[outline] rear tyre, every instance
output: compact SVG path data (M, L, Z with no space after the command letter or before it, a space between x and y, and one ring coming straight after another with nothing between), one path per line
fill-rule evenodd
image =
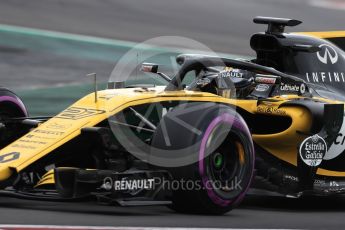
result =
M175 185L173 189L170 185L172 192L172 199L173 203L170 207L176 211L186 213L213 214L222 214L228 212L241 202L249 187L252 179L254 168L254 148L249 130L244 120L234 109L227 106L213 104L207 108L200 109L193 112L184 114L184 110L192 110L193 106L198 106L202 103L192 103L189 105L177 106L172 112L177 112L179 118L182 122L201 131L199 135L176 123L176 119L169 119L169 113L162 119L152 140L152 146L157 149L184 151L187 147L191 147L186 154L194 155L196 162L179 167L165 167L171 172ZM166 142L166 135L171 136L169 145ZM178 181L179 187L175 187Z
M15 93L4 87L0 87L0 148L4 147L19 137L23 134L21 128L17 125L13 123L4 122L10 118L23 117L28 116L27 111L22 101Z

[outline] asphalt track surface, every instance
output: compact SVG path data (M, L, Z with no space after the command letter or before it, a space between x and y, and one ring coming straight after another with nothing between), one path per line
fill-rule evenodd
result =
M102 206L91 203L66 203L27 201L12 199L13 198L0 199L1 211L0 224L26 224L57 225L100 226L165 227L224 228L243 228L266 229L342 229L344 225L345 198L311 198L300 200L275 197L247 197L241 207L223 216L205 216L178 214L165 207L122 207Z
M262 15L296 18L305 22L295 30L301 31L332 30L344 30L344 12L342 7L320 7L311 6L310 1L292 0L287 1L281 0L193 0L173 1L151 0L105 0L101 1L87 0L2 0L0 4L0 23L5 24L51 30L139 42L156 36L169 35L183 36L198 40L217 52L252 55L249 45L249 36L254 32L264 30L264 26L253 25L251 21L253 16ZM256 228L344 229L345 198L323 198L293 199L271 197L248 197L241 206L224 216L198 216L177 214L164 207L135 207L131 208L100 206L88 203L63 203L26 201L9 198L0 198L0 224L42 224L110 226L149 226L172 227L187 227ZM81 77L89 72L96 72L105 80L113 68L114 61L63 55L35 49L23 49L0 42L0 68L1 84L20 89L34 89L61 84L74 84L86 81ZM50 101L48 93L45 100ZM29 92L23 92L24 97Z
M266 27L252 24L252 17L259 15L294 18L305 22L295 30L306 31L343 29L344 12L340 10L330 10L323 8L313 7L308 3L316 0L193 0L182 0L178 1L160 0L103 0L99 1L89 0L2 0L0 10L0 23L82 34L140 42L157 36L174 35L183 36L198 40L215 50L229 53L246 54L251 52L248 45L249 37L253 32L261 31ZM332 2L342 2L337 0Z

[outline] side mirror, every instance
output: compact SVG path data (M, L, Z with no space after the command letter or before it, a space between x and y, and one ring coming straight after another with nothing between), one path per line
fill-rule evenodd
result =
M167 75L163 73L159 72L158 73L158 69L159 65L158 64L150 63L142 63L140 70L140 71L144 72L153 73L157 74L167 81L170 82L171 80L171 78Z
M158 73L158 64L150 63L142 63L140 70L143 72L156 73Z

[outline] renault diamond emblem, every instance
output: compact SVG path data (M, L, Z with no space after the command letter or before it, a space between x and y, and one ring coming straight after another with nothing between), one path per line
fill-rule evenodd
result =
M333 64L335 64L338 60L338 54L335 49L331 46L327 44L322 44L319 46L321 49L318 53L317 51L317 56L320 61L325 64L328 64L329 62L329 61Z

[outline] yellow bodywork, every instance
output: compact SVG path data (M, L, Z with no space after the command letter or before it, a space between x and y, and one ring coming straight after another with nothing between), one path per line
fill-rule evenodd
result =
M264 102L257 106L257 100L248 100L228 99L210 93L187 91L180 91L170 92L164 91L164 87L154 87L156 88L143 89L139 88L108 90L99 91L96 103L95 100L95 94L91 93L73 104L68 108L31 131L6 147L0 150L0 181L7 180L13 173L18 173L39 159L45 156L65 143L71 140L81 134L81 129L85 127L92 127L111 116L128 107L142 104L166 101L200 101L221 103L235 105L253 114L258 113L269 113L274 116L287 116L291 117L293 121L291 127L282 132L268 135L253 135L253 140L262 147L278 158L291 164L296 166L297 156L297 150L296 146L302 141L303 136L297 135L296 131L308 131L310 127L311 114L302 108L286 107L278 108L280 104L290 99L296 98L298 96L281 96L273 98L276 102ZM323 175L334 176L345 176L345 173L335 172L319 169L318 173ZM48 172L38 184L53 183L53 172Z
M295 33L298 34L302 34L311 36L323 39L335 38L339 38L344 37L345 39L345 31L325 31L321 32L305 32Z
M42 177L39 181L35 186L35 188L41 187L42 186L55 184L54 169L52 169L50 170L42 176Z
M301 131L307 132L310 128L312 118L310 113L306 109L300 108L297 109L293 107L284 107L279 109L281 112L275 116L288 116L292 118L292 123L290 127L282 132L278 133L262 135L253 135L253 140L263 148L267 151L271 153L276 157L280 159L293 165L297 166L297 152L296 143L301 143L305 137L301 135L296 135L296 131ZM270 105L270 107L277 108L277 105Z
M81 134L81 128L95 126L95 125L127 107L140 104L164 101L184 100L195 101L205 101L226 102L236 104L236 101L223 98L212 94L188 91L168 92L164 92L164 87L156 87L148 91L140 89L123 89L99 91L96 103L94 93L88 95L78 101L62 112L20 138L6 147L0 150L0 158L2 158L0 165L0 181L6 180L14 173L19 172L37 160L43 157L60 146Z

